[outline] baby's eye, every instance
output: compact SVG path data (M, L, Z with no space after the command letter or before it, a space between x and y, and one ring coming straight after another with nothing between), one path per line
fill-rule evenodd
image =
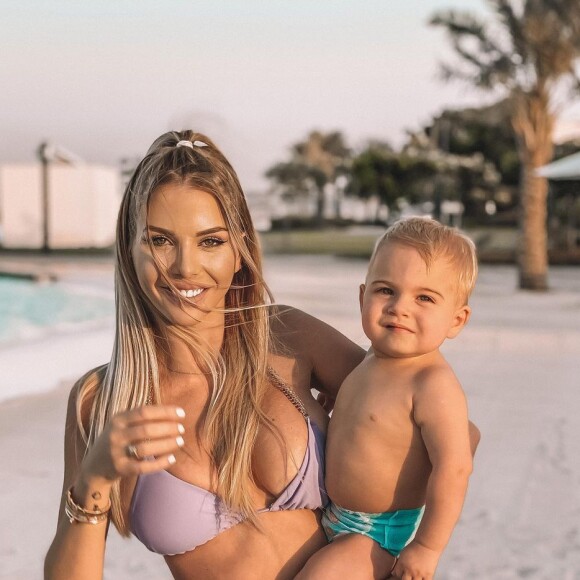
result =
M210 248L217 247L225 243L225 242L226 241L221 238L217 237L209 237L202 240L201 239L200 245L203 247Z
M391 288L387 287L383 287L378 289L381 294L389 295L391 295L393 294L393 290Z
M424 302L430 302L434 303L434 302L433 298L427 295L420 295L418 298L419 301Z

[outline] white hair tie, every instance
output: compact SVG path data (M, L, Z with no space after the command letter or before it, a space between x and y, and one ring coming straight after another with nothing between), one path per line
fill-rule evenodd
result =
M176 145L176 147L180 147L183 146L188 147L193 149L193 145L190 141L186 140L180 140Z
M191 141L187 140L180 140L176 145L176 147L180 147L183 146L188 147L192 149L195 147L193 146L202 147L207 147L208 145L202 141L197 140L192 143Z

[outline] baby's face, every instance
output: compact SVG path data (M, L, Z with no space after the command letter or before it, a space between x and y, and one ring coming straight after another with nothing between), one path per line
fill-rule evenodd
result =
M365 285L361 286L360 297L363 329L370 340L376 355L400 358L417 357L436 351L446 338L454 338L468 321L470 311L469 307L458 302L457 274L444 258L435 259L428 270L418 251L408 246L393 242L382 245L370 266Z

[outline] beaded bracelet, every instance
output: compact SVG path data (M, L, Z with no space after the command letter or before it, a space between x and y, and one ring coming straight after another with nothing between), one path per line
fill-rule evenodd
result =
M77 504L72 497L72 486L67 492L66 496L65 513L71 524L75 521L81 523L97 524L102 522L107 521L111 506L110 502L105 510L98 509L93 511L85 509Z

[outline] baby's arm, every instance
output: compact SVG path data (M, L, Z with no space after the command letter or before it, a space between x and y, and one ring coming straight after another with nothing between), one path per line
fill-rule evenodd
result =
M413 406L414 419L420 429L432 466L427 488L425 512L415 538L402 552L393 573L394 577L416 578L431 579L443 550L461 513L468 482L472 469L472 457L470 446L466 400L460 385L451 371L446 369L429 372L429 377L423 377L414 397Z

